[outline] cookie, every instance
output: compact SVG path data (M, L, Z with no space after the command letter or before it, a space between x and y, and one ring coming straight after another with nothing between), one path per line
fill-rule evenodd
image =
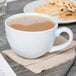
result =
M56 15L60 13L62 8L63 7L59 7L61 6L54 4L49 4L51 3L47 4L44 5L40 6L39 6L35 8L35 12L40 13L51 15Z
M46 1L48 3L52 3L53 5L53 3L60 6L61 7L65 10L68 11L74 11L72 12L76 11L76 3L70 0L43 0Z
M58 16L58 18L64 21L72 20L76 20L76 12L65 11L67 12L60 13Z

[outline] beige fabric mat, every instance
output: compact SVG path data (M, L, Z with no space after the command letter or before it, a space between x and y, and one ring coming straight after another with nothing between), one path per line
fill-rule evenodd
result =
M49 53L39 58L35 59L27 59L19 56L11 50L6 50L2 52L2 53L6 55L16 62L20 64L26 68L27 68L33 72L35 73L39 73L44 70L52 69L52 68L57 66L61 64L63 64L69 61L70 60L74 59L74 58L76 54L75 53L76 41L74 41L70 44L71 45L66 48L62 50L61 50L58 52ZM55 44L60 44L66 42L64 41L68 41L63 37L61 36L56 39Z

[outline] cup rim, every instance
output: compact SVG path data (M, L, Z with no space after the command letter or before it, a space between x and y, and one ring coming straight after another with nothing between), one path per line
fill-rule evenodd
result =
M13 15L9 17L5 20L5 27L7 27L13 30L21 32L34 32L32 33L40 32L51 31L55 29L55 27L56 29L58 25L58 21L53 17L45 14L37 13L20 13ZM24 31L15 29L9 26L7 23L9 19L13 19L11 18L22 16L20 15L25 16L39 16L47 18L51 20L55 23L55 26L53 28L45 30L37 31Z

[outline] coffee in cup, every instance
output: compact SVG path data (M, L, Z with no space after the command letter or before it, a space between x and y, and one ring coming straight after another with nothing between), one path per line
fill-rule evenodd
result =
M68 28L66 27L62 27L58 28L58 24L57 20L50 16L42 14L36 13L19 13L21 14L17 14L7 18L5 22L5 28L7 39L11 47L15 53L23 57L30 58L36 58L41 56L49 52L53 52L58 51L68 46L69 46L73 39L73 35L72 31ZM52 44L54 44L56 37L57 37L62 33L64 32L67 33L69 37L68 41L63 44L53 46L55 45Z
M53 28L55 24L51 21L46 21L48 22L44 21L46 22L35 23L28 25L26 25L22 24L24 25L20 24L16 23L18 24L12 24L11 27L17 30L26 31L32 31L33 32L38 31L42 31L47 30Z

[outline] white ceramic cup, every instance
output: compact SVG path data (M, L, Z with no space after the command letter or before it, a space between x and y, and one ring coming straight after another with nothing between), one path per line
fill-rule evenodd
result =
M30 58L36 58L41 56L47 53L47 52L51 52L58 51L68 46L72 42L73 38L73 34L71 30L69 28L65 27L58 28L58 23L53 17L46 15L35 13L19 13L21 14L17 14L7 18L5 21L5 28L7 39L10 45L14 52L23 57ZM10 27L12 23L15 24L13 23L24 24L29 24L41 22L45 22L43 21L53 21L55 24L56 25L52 28L48 30L39 31L33 32L29 31L25 31L17 30L11 27ZM61 32L62 34L63 32L67 33L69 37L68 41L63 44L57 45L58 46L53 46L54 42L56 38L56 37L60 36Z

